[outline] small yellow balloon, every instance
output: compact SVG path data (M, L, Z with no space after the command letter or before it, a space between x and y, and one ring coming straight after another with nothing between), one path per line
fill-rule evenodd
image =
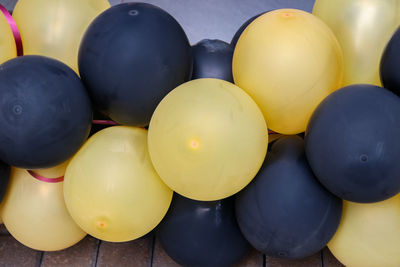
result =
M67 248L75 244L85 237L86 233L80 229L72 219L67 210L64 202L63 193L63 182L53 183L40 181L33 177L25 170L17 168L12 168L9 187L2 204L2 218L6 227L13 237L26 246L37 250L48 251L54 251ZM39 175L48 178L57 178L64 174L67 162L52 168L34 171Z
M14 8L13 17L20 31L23 44L24 54L29 55L36 54L55 58L63 62L68 65L78 73L78 67L77 60L80 42L86 29L95 17L111 6L107 0L19 0Z
M316 107L324 98L339 87L341 83L343 68L343 61L340 47L332 31L320 20L311 14L300 10L292 9L281 9L266 13L260 16L247 27L239 39L234 52L233 61L233 74L235 83L244 90L255 100L262 110L269 128L276 132L284 134L296 134L305 131L309 118Z
M348 267L378 267L382 266L389 267L396 267L400 266L400 194L394 197L384 201L370 204L363 204L344 201L342 220L336 233L328 245L329 249L338 260Z
M172 192L161 180L152 166L148 153L147 142L147 133L146 129L124 126L116 126L102 130L91 137L72 159L67 169L65 177L64 194L67 207L72 217L86 232L95 237L106 241L117 242L129 241L141 237L155 228L165 215L172 200Z
M316 0L313 11L313 13L324 21L333 31L342 47L344 58L344 69L343 86L360 83L364 83L380 85L379 70L380 58L387 43L396 29L400 24L400 0Z
M4 62L17 56L17 53L15 41L11 28L4 15L0 12L0 64Z
M266 123L261 112L256 104L243 90L231 83L216 79L197 79L181 85L168 94L161 102L156 109L151 120L149 128L149 151L155 168L165 183L176 192L189 198L206 201L221 199L233 195L246 186L255 176L262 164L266 154L268 143L268 135Z

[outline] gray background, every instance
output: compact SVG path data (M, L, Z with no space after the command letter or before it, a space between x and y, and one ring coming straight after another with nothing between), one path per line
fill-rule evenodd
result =
M311 12L315 0L143 0L135 2L147 2L161 7L175 17L185 30L191 43L193 44L203 39L220 39L229 42L238 28L249 18L259 13L273 9L282 8L296 8L305 10ZM0 0L0 3L8 9L12 10L17 0ZM122 2L134 2L129 0L109 0L112 5L118 4Z

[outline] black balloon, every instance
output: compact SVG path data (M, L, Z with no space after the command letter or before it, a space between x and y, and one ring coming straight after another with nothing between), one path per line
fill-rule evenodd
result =
M262 15L268 12L270 11L268 11L256 15L252 17L242 24L233 37L230 44L233 48L235 48L238 41L240 37L243 32L247 27L249 25L257 18Z
M27 169L47 168L58 164L70 158L81 146L87 138L90 130L92 114L90 101L86 89L76 73L66 65L56 60L41 56L25 56L16 58L6 62L0 66L0 158L9 165Z
M381 201L389 198L400 192L400 166L399 162L400 154L400 99L396 95L389 91L377 86L366 85L352 85L341 89L328 96L315 110L309 122L305 136L307 158L315 174L324 186L333 193L342 198L351 201L364 203Z
M111 7L98 16L89 26L82 40L78 58L79 72L88 89L96 108L118 123L136 126L147 126L156 107L163 97L180 84L191 78L192 62L191 48L186 35L181 27L175 19L163 10L153 5L142 3L126 3Z
M173 201L167 214L159 226L156 234L159 239L161 244L169 256L181 265L188 266L230 266L242 258L248 251L250 246L241 233L235 218L234 207L234 199L231 197L223 200L207 202L192 200L174 193Z
M400 28L398 28L387 45L382 56L380 66L380 75L383 86L398 95L400 95L400 35Z
M295 259L309 256L317 252L327 244L336 231L341 218L342 206L342 201L324 188L314 176L305 158L303 138L297 136L282 137L275 142L261 169L253 181L238 196L236 202L236 214L239 225L244 235L253 247L271 257Z
M9 166L4 163L0 161L0 203L1 203L4 197L7 190L8 185L9 181L10 173L10 166Z
M232 65L233 49L229 44L225 42L220 40L216 40L204 39L192 47L193 55L193 68L192 79L205 78L215 78L225 80L233 83Z

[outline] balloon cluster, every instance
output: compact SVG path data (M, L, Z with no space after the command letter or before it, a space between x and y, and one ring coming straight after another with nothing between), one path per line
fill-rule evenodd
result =
M400 23L399 0L390 5L381 0L345 1L317 0L312 14L297 9L280 9L259 14L245 22L229 44L219 40L204 40L192 46L178 22L164 10L150 4L130 3L109 7L107 1L69 1L18 0L13 16L20 31L25 55L16 58L18 45L7 20L0 16L0 61L0 213L6 227L17 240L31 248L48 251L64 249L75 244L87 234L106 241L123 242L142 237L154 229L166 252L177 262L186 266L229 266L241 259L251 246L272 257L296 259L310 256L327 245L341 262L350 266L400 266L400 165L396 162L400 156L400 75L400 30L394 32ZM103 124L102 129L92 129L93 122ZM45 7L39 16L32 10Z

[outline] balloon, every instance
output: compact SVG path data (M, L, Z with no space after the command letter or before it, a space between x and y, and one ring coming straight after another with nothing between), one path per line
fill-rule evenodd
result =
M91 124L91 104L85 88L76 73L64 64L58 61L42 56L26 56L13 59L1 65L0 72L0 158L10 165L28 169L47 168L61 163L71 157L85 141L89 133Z
M272 11L262 15L251 23L242 34L235 48L233 60L233 74L235 83L247 92L255 100L262 110L269 128L276 132L284 134L296 134L305 131L309 119L316 106L328 95L340 87L343 66L341 49L333 33L323 22L311 14L304 11L293 9L281 9Z
M172 197L172 192L160 179L151 164L147 148L147 133L146 129L124 126L115 126L100 131L91 137L73 158L68 166L65 177L64 194L66 205L72 217L81 228L89 234L102 240L114 242L122 242L132 240L143 236L152 230L161 220L168 210Z
M398 140L400 133L400 100L397 96L385 89L372 85L352 85L341 89L327 97L314 112L307 129L305 141L307 158L315 174L324 186L339 197L350 201L367 203L385 200L400 192L400 166L398 162L400 155L400 144Z
M261 13L254 16L250 18L242 24L233 37L230 43L230 44L233 48L233 49L235 48L238 41L241 35L246 28L256 19L260 16L270 11L266 11L266 12Z
M304 152L304 143L302 138L297 136L286 136L279 139L272 146L272 150L268 155L262 168L252 183L241 192L240 192L236 201L236 214L239 225L244 235L253 247L271 257L286 258L294 259L307 257L319 251L327 244L334 234L339 224L342 210L342 201L323 188L315 178L306 160Z
M229 44L225 42L220 40L216 40L204 39L192 47L193 55L193 68L192 79L205 78L215 78L225 80L229 82L233 82L232 71L232 66L233 48Z
M242 258L249 250L250 246L241 233L236 221L234 209L234 201L233 197L222 200L207 202L192 200L179 195L175 194L170 208L166 216L157 229L157 237L165 250L170 257L183 266L231 266Z
M400 75L399 71L400 67L400 27L394 34L385 49L381 59L380 66L380 75L383 86L398 95L400 95Z
M163 10L153 5L142 3L125 3L113 7L103 13L95 19L86 32L81 44L79 54L79 70L82 78L86 85L97 108L118 123L136 126L145 126L149 123L151 116L157 105L167 93L191 77L192 63L191 48L188 40L182 28L175 19Z
M21 36L25 55L41 55L55 58L65 63L76 72L78 72L77 60L79 45L86 29L92 20L101 12L110 7L110 5L107 0L59 0L55 1L49 0L18 0L13 12L13 17L19 29Z
M235 194L247 185L253 178L261 166L266 154L268 142L267 127L261 112L253 100L237 86L222 80L208 78L190 81L176 88L161 101L153 115L149 128L149 150L152 162L156 170L165 183L172 189L183 196L197 200L208 201L221 199Z
M338 230L328 245L329 249L340 262L349 267L374 267L378 266L393 267L400 266L400 195L381 202L370 204L362 204L344 201L343 212L343 216Z
M379 77L379 64L382 53L386 44L400 23L400 0L394 0L384 1L380 0L316 0L313 11L313 14L322 19L332 30L336 36L342 48L344 57L344 69L342 86L360 83L366 83L370 84L381 85Z
M17 168L12 168L11 173L10 186L3 202L2 218L7 229L11 234L15 238L24 245L37 250L52 251L64 249L73 245L83 239L86 234L74 222L66 209L63 196L63 182L47 182L36 179L26 170ZM38 175L43 176L51 180L51 178L58 178L64 174L67 162L52 168L34 171Z
M9 166L4 163L0 161L0 203L2 202L3 198L6 193L8 187L10 174L10 166ZM0 219L1 221L1 217Z
M3 14L0 14L0 33L1 37L0 42L0 64L4 62L17 56L17 52L15 40L10 26L7 20Z

